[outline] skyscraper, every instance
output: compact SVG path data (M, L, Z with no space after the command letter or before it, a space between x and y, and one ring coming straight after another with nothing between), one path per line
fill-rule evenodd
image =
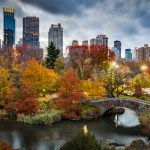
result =
M131 49L125 49L125 59L130 60L132 60L132 54Z
M143 47L136 49L136 57L138 61L145 60L150 60L150 46L149 48L148 44L144 44L144 47Z
M24 17L23 20L23 44L28 46L29 47L34 49L37 50L39 49L39 18L34 16L27 16L29 17Z
M114 40L114 47L118 49L119 53L119 60L121 57L121 41L116 40L115 42Z
M48 37L48 43L49 45L52 41L54 43L56 48L60 50L60 56L63 56L63 28L62 28L60 23L57 24L59 25L56 25L52 24L49 30Z
M115 54L115 58L116 60L120 59L119 52L118 48L114 47L111 48L111 49Z
M90 45L96 45L96 39L91 39L90 41Z
M99 45L103 45L108 46L108 37L105 36L107 35L101 35L101 34L97 36L96 39L96 44Z
M82 40L82 45L84 45L88 46L88 40L84 40L83 42Z
M137 47L135 47L132 51L132 58L133 60L137 60Z
M5 7L3 8L4 22L4 46L13 46L11 45L15 44L15 17L14 19L15 10L11 8L7 8Z
M73 40L72 42L72 46L78 46L78 41L77 40Z

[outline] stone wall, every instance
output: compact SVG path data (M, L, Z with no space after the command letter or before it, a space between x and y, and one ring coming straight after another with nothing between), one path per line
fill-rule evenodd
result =
M108 110L114 107L123 107L128 108L134 111L139 115L144 111L148 109L150 109L150 102L146 102L142 100L134 99L118 99L114 98L116 99L109 99L101 100L97 99L92 101L87 102L91 105L96 106L100 106L101 108L101 112L102 114L106 112Z

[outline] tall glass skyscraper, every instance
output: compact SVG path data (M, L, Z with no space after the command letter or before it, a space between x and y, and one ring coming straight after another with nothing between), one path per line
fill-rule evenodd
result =
M116 40L115 42L114 40L114 47L118 49L119 53L119 55L118 59L122 58L121 57L121 41Z
M125 59L130 60L132 60L132 54L131 49L125 49Z
M48 44L49 46L52 41L54 43L56 48L60 50L60 56L63 56L63 29L60 23L57 24L59 25L56 25L52 24L49 30L48 37Z
M39 18L34 16L27 16L29 17L24 17L23 20L23 44L29 46L27 47L34 48L36 50L40 49L39 48Z
M15 14L15 10L12 8L8 8L4 7L3 9L4 21L4 46L10 46L15 45L15 20L14 16Z

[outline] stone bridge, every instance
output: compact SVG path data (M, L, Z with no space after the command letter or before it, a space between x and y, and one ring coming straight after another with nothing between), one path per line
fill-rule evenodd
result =
M89 101L90 105L95 106L100 106L101 108L102 114L103 114L110 109L116 107L123 107L128 108L134 111L140 116L140 115L142 112L147 110L150 109L150 102L142 101L144 100L134 99L121 99L113 98L115 99L110 99L100 100L96 99L98 100L94 100L90 102Z

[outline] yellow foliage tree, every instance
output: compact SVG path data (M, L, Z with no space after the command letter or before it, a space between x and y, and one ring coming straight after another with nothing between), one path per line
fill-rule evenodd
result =
M23 72L20 79L21 83L25 85L27 84L31 84L35 91L36 90L37 92L54 91L56 90L54 89L57 79L57 74L55 74L53 70L48 69L44 67L40 64L34 59L32 59L28 61L27 66Z
M12 85L12 81L9 73L6 69L2 68L0 68L0 103L1 105L4 101L5 96L6 97L9 92Z
M102 98L105 93L106 93L105 89L101 86L100 82L96 81L93 81L93 82L89 80L86 80L82 82L82 89L85 94L88 98Z

